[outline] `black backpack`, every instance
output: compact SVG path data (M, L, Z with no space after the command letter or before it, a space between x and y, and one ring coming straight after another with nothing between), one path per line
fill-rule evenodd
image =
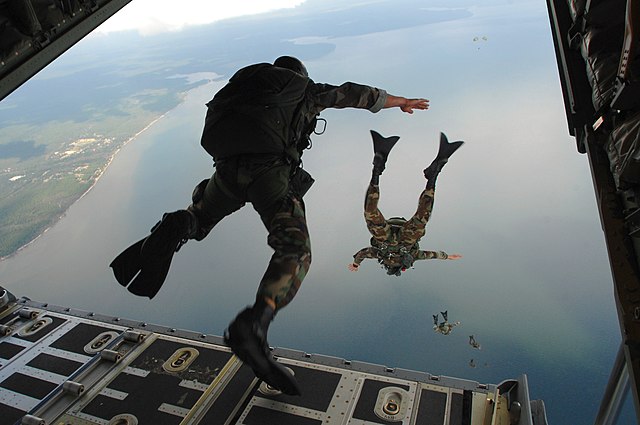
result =
M309 79L288 69L277 67L267 63L262 63L243 68L234 74L227 85L220 90L208 104L208 111L201 143L205 150L216 159L245 154L285 154L295 162L299 162L302 150L308 146L308 136L315 127L315 119L305 119L306 104L305 95Z

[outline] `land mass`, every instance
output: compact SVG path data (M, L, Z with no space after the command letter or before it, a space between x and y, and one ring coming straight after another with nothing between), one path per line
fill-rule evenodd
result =
M6 126L0 139L0 258L11 256L35 239L59 220L68 208L92 187L103 173L115 154L128 142L169 110L178 105L183 97L183 92L157 94L164 99L154 99L154 102L161 102L164 107L149 109L136 102L124 102L126 106L113 113L88 122L62 121L50 121L43 123L18 124Z

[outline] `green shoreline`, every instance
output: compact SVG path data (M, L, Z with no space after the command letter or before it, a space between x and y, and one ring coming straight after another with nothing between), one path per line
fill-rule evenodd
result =
M140 122L139 115L130 115L139 117L131 121L124 127L131 128L132 122L136 122L136 130L129 130L130 136L80 138L71 144L77 146L84 142L85 146L77 151L56 151L47 154L47 162L52 166L48 169L27 166L19 172L11 167L5 168L0 175L16 188L5 189L0 204L0 261L11 258L36 241L61 219L72 205L86 195L95 185L121 149L148 129L184 100L184 96L180 96L180 101L166 112L159 114L146 114L145 122ZM8 175L19 173L12 181ZM123 124L113 126L123 130Z
M199 80L188 82L188 87L183 86L177 91L161 90L145 97L144 101L137 101L137 95L122 99L107 114L98 112L89 120L80 122L68 121L55 121L6 125L0 135L0 147L24 147L22 152L11 152L0 158L0 261L11 258L33 243L63 218L69 208L92 189L123 147L134 140L162 118L185 102L190 92L215 80L203 78ZM34 155L23 160L20 156Z

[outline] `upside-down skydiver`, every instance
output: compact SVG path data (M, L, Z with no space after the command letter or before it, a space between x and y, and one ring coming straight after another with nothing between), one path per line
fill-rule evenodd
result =
M433 315L434 324L433 328L435 332L440 333L444 335L449 335L455 326L461 325L459 321L457 321L452 323L448 322L448 311L439 313L443 316L443 322L438 322L438 315Z
M385 168L386 163L389 153L398 140L399 136L384 137L371 129L374 147L374 153L372 177L366 193L364 208L364 216L367 227L372 236L370 241L371 246L360 250L354 256L354 261L348 265L349 270L357 271L362 261L368 258L376 259L387 271L388 275L399 276L418 260L435 259L443 259L456 260L461 258L461 254L448 254L443 251L428 251L420 250L419 241L425 235L427 223L431 215L434 201L436 178L450 157L464 142L458 141L449 143L445 134L440 133L440 142L438 154L431 164L422 171L428 183L419 198L417 212L408 220L402 217L397 217L386 219L377 207L380 195L379 188L379 178Z
M469 338L469 345L470 345L475 349L481 350L481 344L477 342L474 335L470 335Z

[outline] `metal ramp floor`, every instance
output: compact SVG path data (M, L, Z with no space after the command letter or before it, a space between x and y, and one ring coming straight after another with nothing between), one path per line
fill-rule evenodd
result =
M532 424L526 377L495 385L364 363L285 349L274 349L274 355L296 375L304 396L287 396L259 381L250 369L242 364L224 344L220 337L179 330L20 299L0 304L0 424L99 424L103 425L170 424L318 425L325 424L383 425L391 424L484 425L512 424L522 416L521 425Z

